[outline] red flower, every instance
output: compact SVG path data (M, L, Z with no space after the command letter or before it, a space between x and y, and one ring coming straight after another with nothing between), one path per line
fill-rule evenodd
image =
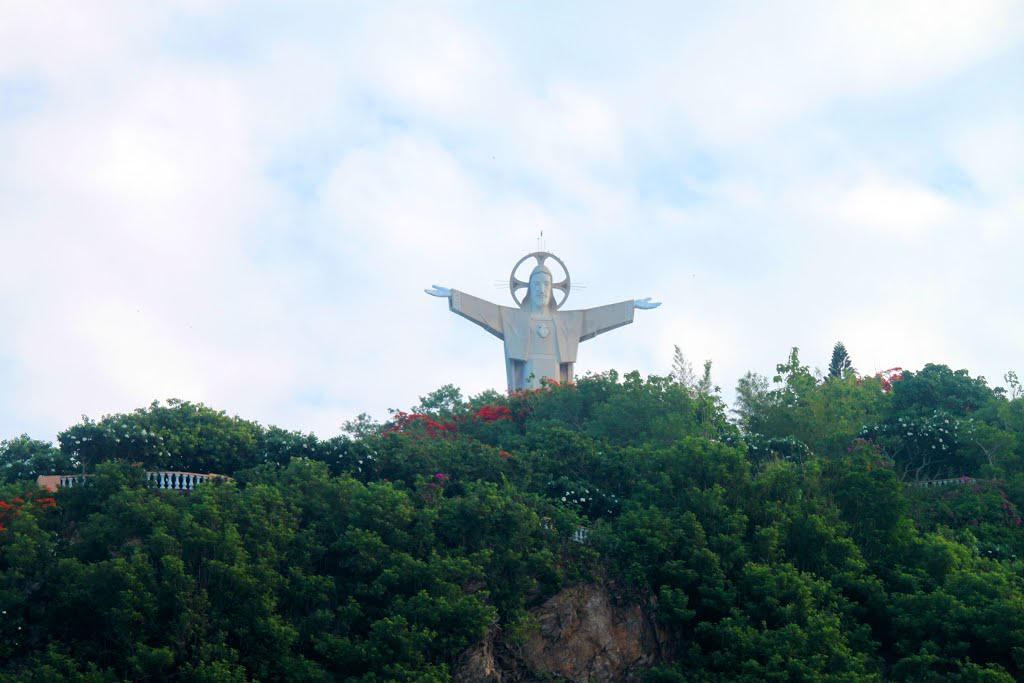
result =
M486 423L492 423L501 420L512 420L513 416L510 409L506 406L502 405L487 405L480 408L473 416L474 421L478 419Z
M457 425L450 423L439 423L428 416L423 414L408 414L401 412L396 413L397 420L394 425L385 430L385 433L389 433L406 432L407 428L411 425L418 422L423 424L428 436L436 438L440 434L450 433L454 434L457 430Z
M889 393L892 389L892 382L902 380L902 373L903 369L900 367L893 367L875 374L875 377L881 379L882 389L883 393Z

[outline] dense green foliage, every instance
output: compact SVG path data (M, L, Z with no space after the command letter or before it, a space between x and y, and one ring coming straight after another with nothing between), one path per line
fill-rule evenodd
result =
M498 625L509 639L529 636L528 610L565 586L588 580L612 581L656 609L674 644L671 658L646 674L649 681L1009 681L1024 678L1024 467L1024 399L991 389L983 379L939 365L860 379L848 366L825 377L813 376L794 350L772 381L751 373L740 384L734 421L710 383L710 364L700 383L609 373L510 397L491 392L465 401L455 387L444 387L383 425L363 418L349 425L351 436L323 440L234 418L203 406L176 401L73 426L59 435L59 448L21 436L0 444L0 675L6 680L274 680L447 681L461 651ZM151 489L141 473L155 469L221 473L230 477L185 494ZM85 484L48 494L31 489L37 473L91 472ZM572 540L581 525L589 530L585 544Z

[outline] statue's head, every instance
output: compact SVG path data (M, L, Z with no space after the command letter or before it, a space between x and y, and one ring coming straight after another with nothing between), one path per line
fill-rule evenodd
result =
M538 264L531 273L529 283L529 301L534 309L541 309L545 307L555 307L555 302L552 287L553 278L550 270L542 264Z
M570 291L570 279L568 269L560 258L549 252L538 251L526 255L516 262L509 277L509 290L512 298L520 308L520 310L531 311L545 310L552 313L564 306ZM536 259L536 264L525 281L518 276L521 267L529 259ZM546 264L553 262L562 268L563 277L560 281L556 281L552 272ZM557 301L554 293L556 289L562 292L561 300ZM520 292L524 289L528 291L520 298Z

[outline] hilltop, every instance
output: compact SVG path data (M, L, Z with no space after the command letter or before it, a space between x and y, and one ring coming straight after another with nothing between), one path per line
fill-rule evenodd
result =
M611 372L508 396L491 392L467 399L447 385L381 424L364 417L347 425L349 435L331 439L266 427L196 403L173 401L70 426L55 446L19 436L0 443L0 663L4 680L399 681L493 680L798 681L1010 681L1024 678L1024 466L1024 398L942 364L860 378L851 369L818 378L801 365L795 350L773 381L748 374L731 415L713 387ZM171 470L225 475L187 492L154 489L144 473ZM34 488L36 475L85 471L79 485L48 492Z

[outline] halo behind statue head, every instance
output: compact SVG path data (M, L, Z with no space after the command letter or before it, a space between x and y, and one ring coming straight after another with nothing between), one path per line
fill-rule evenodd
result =
M512 269L509 281L510 291L513 299L521 309L526 299L525 295L521 300L517 295L518 290L529 288L529 278L525 281L519 279L516 275L518 269L527 259L534 258L538 263L531 272L531 276L537 272L546 272L551 276L551 272L545 263L546 259L551 259L559 265L564 273L564 279L558 282L554 282L554 278L552 274L552 306L556 309L560 309L568 298L570 290L570 275L563 261L553 253L541 251L537 251L528 254L520 259ZM563 293L561 301L555 301L555 289Z

